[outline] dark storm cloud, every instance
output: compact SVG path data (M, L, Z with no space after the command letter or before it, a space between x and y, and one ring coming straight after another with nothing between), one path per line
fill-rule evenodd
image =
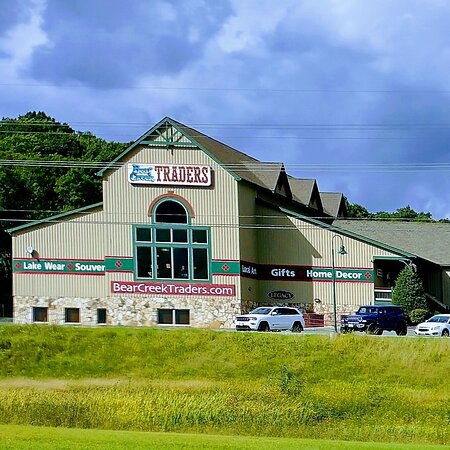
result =
M43 16L44 21L43 28L49 38L49 45L36 49L29 67L29 75L39 80L54 83L78 82L84 85L104 88L125 87L132 86L137 78L143 75L174 75L197 60L201 55L208 36L215 33L227 11L222 2L202 2L194 3L189 7L178 7L176 2L129 2L125 5L123 1L100 0L93 2L50 2ZM203 19L196 21L196 16L201 13Z

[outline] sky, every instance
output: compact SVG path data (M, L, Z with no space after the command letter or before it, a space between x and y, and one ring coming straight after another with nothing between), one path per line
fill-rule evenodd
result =
M416 211L430 212L435 219L450 218L450 2L446 0L137 0L125 2L121 0L0 0L0 117L14 118L32 111L42 111L78 131L88 131L109 141L130 142L167 116L193 127L259 160L283 162L289 174L298 178L316 179L320 192L343 192L350 202L362 205L371 212L396 210L408 205Z

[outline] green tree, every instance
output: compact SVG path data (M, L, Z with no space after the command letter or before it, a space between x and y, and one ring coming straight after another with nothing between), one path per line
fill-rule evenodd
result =
M345 200L347 212L348 217L353 218L369 218L372 216L371 215L366 208L360 205L355 203L353 204L349 202L347 198L345 198Z
M419 277L411 267L405 267L400 273L397 278L395 284L392 294L392 303L403 307L405 314L409 315L412 310L419 309L427 309L427 302L422 282Z
M105 141L89 133L76 132L69 125L59 122L42 112L30 112L15 119L3 118L0 122L0 186L0 286L0 304L5 305L7 301L10 313L11 283L11 236L4 230L33 220L40 219L60 212L78 208L101 201L101 180L95 174L107 162L112 160L122 152L129 144Z
M348 217L353 218L381 219L390 220L395 220L393 219L401 220L426 221L434 221L430 212L417 212L408 205L405 207L399 208L394 212L380 211L373 213L369 212L366 208L358 204L349 202L347 198L345 198Z

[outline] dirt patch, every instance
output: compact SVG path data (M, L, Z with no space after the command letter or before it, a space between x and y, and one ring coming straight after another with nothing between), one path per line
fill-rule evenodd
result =
M73 380L53 379L44 379L16 378L0 379L0 389L7 389L30 388L46 390L61 390L83 386L112 386L120 384L127 384L131 381L127 378L89 378Z

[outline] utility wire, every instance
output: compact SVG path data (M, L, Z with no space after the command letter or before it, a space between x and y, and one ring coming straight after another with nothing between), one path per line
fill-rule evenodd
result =
M144 90L167 91L194 91L217 92L236 92L279 93L339 93L337 94L380 93L405 94L407 95L416 94L450 94L448 90L419 90L379 89L317 89L313 88L307 89L303 88L261 88L253 87L249 88L245 87L216 87L194 86L122 86L109 88L112 90ZM73 88L90 90L91 87L77 84L60 86L53 84L25 83L10 83L2 82L0 86L11 87L9 86L26 87L53 87L65 89L73 89Z
M254 173L271 173L275 174L280 172L281 163L291 171L296 170L326 172L361 172L361 171L378 173L421 172L446 172L450 171L450 162L446 162L390 163L341 164L319 163L291 163L250 161L241 163L229 164L225 164L217 166L227 170ZM47 160L1 159L0 166L20 167L67 168L94 169L99 170L103 168L114 169L118 169L128 164L144 164L136 162L83 161L69 160ZM302 178L291 177L295 180L306 180ZM153 164L156 165L165 165L163 164Z

